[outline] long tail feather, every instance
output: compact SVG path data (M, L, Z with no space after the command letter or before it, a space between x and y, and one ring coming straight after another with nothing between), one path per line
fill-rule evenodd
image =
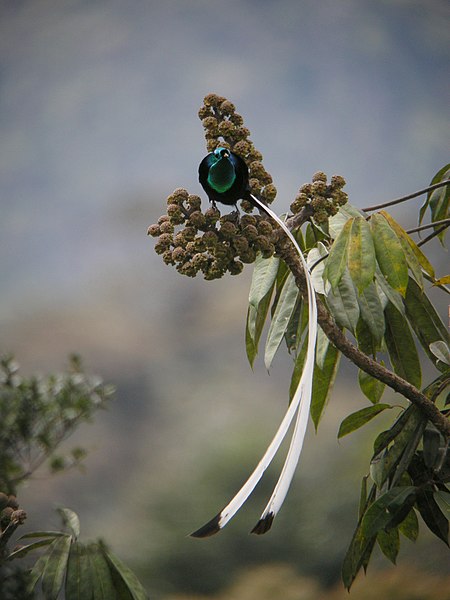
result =
M194 537L205 537L215 534L223 528L242 506L252 492L273 459L287 433L295 414L298 412L295 429L286 460L281 474L271 498L257 525L253 530L254 533L264 533L269 529L286 496L298 462L307 426L311 396L317 328L317 314L316 299L305 260L296 240L283 221L268 207L251 194L253 203L271 217L284 231L294 246L300 258L307 277L309 309L308 349L303 372L298 387L282 421L273 439L262 458L253 472L242 487L225 508L206 524L190 535Z

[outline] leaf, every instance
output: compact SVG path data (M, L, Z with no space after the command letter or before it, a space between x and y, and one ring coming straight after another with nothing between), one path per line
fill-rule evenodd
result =
M372 281L362 292L357 298L361 317L368 327L377 346L380 344L385 332L385 326L384 309L375 285Z
M8 560L16 558L21 558L25 556L29 552L42 547L49 545L53 542L54 538L46 538L46 539L34 542L30 544L20 547L12 552L8 556Z
M385 384L374 377L366 373L360 369L358 375L358 379L360 388L364 394L373 404L377 404L380 400L383 394L385 388Z
M71 546L67 568L67 574L65 586L65 600L92 600L93 593L92 589L91 572L91 564L87 549L76 540Z
M450 492L439 491L434 493L433 497L440 509L443 514L447 520L450 520Z
M450 275L446 275L436 280L433 285L438 286L443 285L450 284Z
M348 247L348 267L350 275L359 293L360 293L372 283L374 278L376 263L375 250L370 227L364 217L356 217L353 221L350 232Z
M30 573L29 579L27 585L27 589L30 594L33 591L37 583L45 570L48 561L49 555L45 553L37 559Z
M367 423L380 413L387 409L391 409L393 407L388 404L378 404L361 409L350 415L343 420L339 428L338 435L339 439L358 429Z
M424 490L417 495L417 507L424 521L430 530L446 544L449 545L449 522L441 510L434 497L433 492Z
M405 257L417 283L423 290L423 285L422 268L433 280L435 276L435 272L433 267L421 250L415 243L405 230L386 212L382 210L380 213L385 217L389 224L396 233L405 252Z
M447 365L450 365L450 350L447 344L443 341L432 342L429 346L430 350L435 357L439 360Z
M391 363L394 370L399 376L405 379L417 388L420 388L421 382L421 367L419 358L413 338L407 322L397 309L389 302L385 309L386 328L385 335L385 339Z
M26 533L19 538L19 540L23 539L40 537L38 538L49 537L53 538L62 537L66 537L67 533L59 531L36 531L34 532Z
M259 342L262 333L269 308L272 294L274 288L280 262L278 258L272 257L269 259L264 259L258 254L255 263L249 295L249 305L247 314L246 329L246 350L249 363L253 367L254 361L257 355Z
M45 570L42 576L42 589L45 600L56 600L64 580L71 543L71 538L68 534L53 541L49 548L48 559Z
M360 311L358 302L356 289L347 270L344 273L335 291L330 289L326 297L326 301L329 308L338 325L354 333L358 322Z
M349 246L350 232L355 218L350 218L346 223L331 247L326 263L323 275L324 279L329 281L334 291L336 289L339 283L347 266L348 246Z
M292 273L289 274L281 291L271 322L267 337L265 349L265 367L269 370L276 352L286 332L293 312L296 304L299 291Z
M382 552L393 564L396 564L396 560L400 547L400 543L399 532L398 528L393 528L388 531L382 530L379 531L377 537L377 541Z
M384 276L378 266L376 269L375 280L378 294L381 302L384 308L385 308L388 302L391 302L399 312L403 315L405 315L405 310L403 300L403 298L400 293L393 289L387 282Z
M447 164L438 171L432 179L430 183L430 186L443 181L450 177L450 164ZM421 225L423 218L432 198L432 192L429 192L424 203L421 207L419 213L419 219L418 223ZM439 189L447 190L448 194L448 186ZM432 218L433 221L437 219Z
M369 507L365 513L361 523L361 530L363 535L368 538L378 534L379 531L387 527L392 519L397 513L403 509L403 505L416 495L416 487L412 486L399 486L391 488L388 492L383 494Z
M89 555L91 567L91 573L92 591L93 595L92 600L110 600L116 598L116 594L113 585L113 583L108 563L99 544L92 543L87 547Z
M399 531L406 537L412 541L416 541L419 531L419 524L417 516L414 509L412 508L404 520L400 523L399 527Z
M78 515L70 509L66 508L58 508L57 511L61 516L63 521L64 526L65 526L69 529L72 536L75 540L80 536L80 523Z
M450 345L450 336L434 307L424 292L420 290L419 286L410 277L405 300L405 308L408 319L417 337L428 356L438 369L443 367L439 364L436 356L429 346L434 342L443 341Z
M381 271L390 287L397 291L404 297L408 281L408 268L403 248L397 236L384 217L378 213L372 215L370 220L377 261Z
M330 343L325 354L322 367L316 363L314 369L311 406L310 411L311 417L317 431L319 423L330 394L339 366L340 356L340 352Z
M104 550L104 554L108 562L111 569L118 575L125 585L133 600L148 600L148 597L143 587L133 572L115 555L109 551Z
M364 216L364 213L359 209L353 206L349 202L343 206L341 206L336 214L329 218L328 222L329 228L329 233L332 239L336 239L343 228L350 218Z

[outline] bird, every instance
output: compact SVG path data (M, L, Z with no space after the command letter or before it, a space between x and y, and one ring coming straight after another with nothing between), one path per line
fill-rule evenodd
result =
M248 168L244 159L224 147L219 147L204 157L199 166L199 181L214 207L217 202L237 208L237 201L242 199L250 201L252 205L263 211L279 225L292 244L299 257L306 276L309 311L308 324L308 346L303 370L299 383L282 421L275 435L257 466L244 484L228 504L208 522L189 535L198 538L208 537L220 531L233 517L247 500L276 454L295 417L295 426L283 468L272 495L259 520L251 532L259 535L267 532L271 527L274 519L281 507L289 489L301 452L308 422L311 401L317 334L317 304L312 279L302 252L295 238L280 217L259 199L250 192Z

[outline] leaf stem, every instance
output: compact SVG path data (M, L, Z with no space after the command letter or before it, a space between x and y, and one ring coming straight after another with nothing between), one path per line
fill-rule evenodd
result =
M447 185L450 183L450 179L446 180L438 183L413 193L381 204L368 207L360 209L366 212L374 211L393 205L398 204L426 193Z

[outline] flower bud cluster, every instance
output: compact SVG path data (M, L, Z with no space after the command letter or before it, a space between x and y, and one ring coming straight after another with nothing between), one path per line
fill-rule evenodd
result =
M14 495L8 495L0 491L0 538L4 530L7 529L10 524L15 525L23 524L27 516L25 511L19 508L19 503Z
M265 216L245 214L241 216L236 211L222 216L216 207L210 207L203 213L200 206L200 197L190 194L184 189L178 188L167 199L167 213L159 218L157 223L148 227L148 234L156 238L155 251L162 256L164 263L175 266L179 273L192 277L201 272L206 280L221 278L227 272L236 275L242 271L244 264L254 262L259 251L265 257L271 257L276 250L272 241L272 226Z
M262 163L262 154L254 147L253 142L249 139L250 131L243 124L243 117L237 113L234 105L224 97L209 93L204 99L203 105L200 109L198 114L204 128L208 153L220 146L226 147L244 159L249 168L249 181L251 192L268 205L275 199L277 191L273 183L271 175L266 171ZM244 200L241 204L242 209L249 213L253 211L253 205Z
M314 212L313 219L319 225L326 222L328 218L336 214L341 206L347 203L348 199L347 193L342 190L346 183L343 177L334 174L328 184L327 177L323 172L319 171L313 175L312 182L302 185L294 201L290 207L293 214L299 213L305 206L310 205Z

